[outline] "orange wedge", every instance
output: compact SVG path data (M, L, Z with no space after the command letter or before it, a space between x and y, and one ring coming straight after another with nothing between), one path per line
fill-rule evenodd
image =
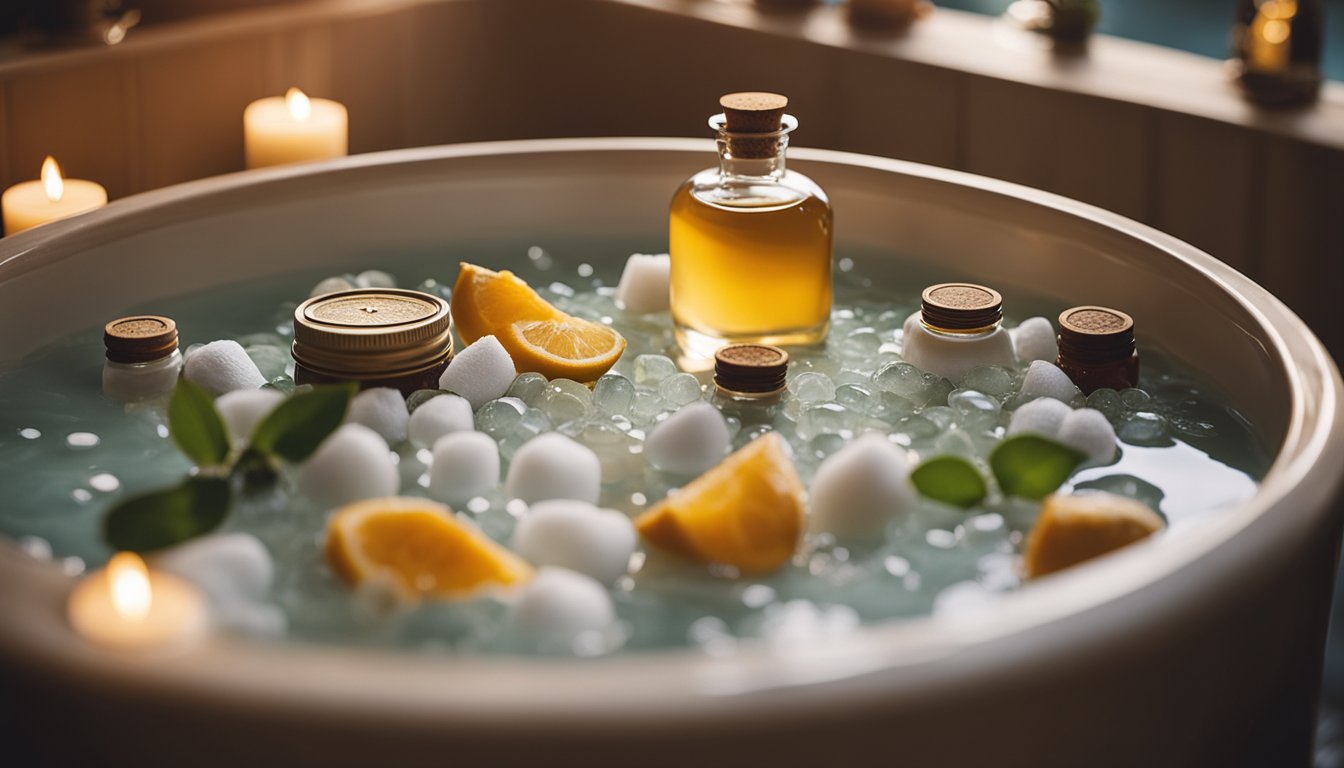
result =
M448 507L420 498L390 497L357 501L338 510L328 522L325 554L329 564L348 584L357 585L376 576L389 577L407 597L464 597L490 585L509 586L529 579L533 570L526 562L456 518Z
M508 271L495 272L472 264L462 262L452 295L451 310L456 328L465 343L470 344L485 335L494 335L509 353L518 372L538 372L550 378L567 378L586 383L594 381L613 366L624 351L627 342L611 327L570 316L545 301L526 283Z
M455 326L464 343L469 344L486 335L500 336L503 330L516 321L557 319L566 316L539 296L527 283L508 271L497 272L464 262L462 262L451 296L450 308Z
M772 432L756 439L677 492L662 501L634 521L639 532L649 542L662 549L705 562L733 566L745 575L769 572L788 562L796 549L804 524L805 492L781 437Z

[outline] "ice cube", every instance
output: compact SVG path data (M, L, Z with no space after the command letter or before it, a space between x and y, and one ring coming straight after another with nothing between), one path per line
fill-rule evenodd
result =
M316 451L300 468L297 480L299 491L322 504L332 508L359 499L396 495L399 485L399 478L396 466L384 440L378 433L360 424L347 423L340 427L323 441Z
M905 451L880 434L867 433L824 460L817 469L810 491L811 520L813 529L847 537L878 537L889 522L908 513L915 503L915 495L909 482L909 462Z
M473 410L478 409L487 402L506 395L516 377L514 363L506 350L493 335L485 335L454 356L451 362L440 378L439 387L455 393L470 401Z
M1029 400L1045 397L1053 398L1066 404L1081 394L1079 389L1063 371L1051 362L1037 360L1030 364L1022 385L1021 395L1024 400Z
M1058 438L1061 442L1074 448L1087 455L1086 464L1091 465L1101 465L1110 463L1115 457L1117 440L1115 430L1105 414L1090 408L1083 408L1070 412L1059 427Z
M1009 331L1018 363L1027 363L1033 361L1045 361L1053 363L1058 357L1058 349L1055 330L1048 318L1038 316L1026 319L1015 328Z
M604 631L615 621L615 613L611 598L606 589L591 577L564 568L546 567L539 570L527 585L523 587L508 612L509 622L514 629L543 637L552 641L574 642L583 633Z
M270 589L274 575L274 565L271 555L261 541L251 534L240 532L229 532L206 535L166 549L153 556L152 564L155 568L172 573L194 584L204 592L212 604L242 601L255 601L265 599Z
M627 378L618 374L608 374L604 375L598 379L594 386L592 397L595 406L606 413L612 415L625 415L629 413L635 399L636 393L635 385Z
M656 386L670 376L677 373L678 369L674 361L662 355L643 354L636 357L634 367L634 382L639 385Z
M467 430L450 432L433 443L428 492L431 497L449 504L460 504L474 497L487 495L498 486L500 474L499 448L493 439L484 433Z
M701 398L702 392L700 382L694 375L687 373L677 373L663 380L659 386L659 394L662 399L673 405L684 405L695 402Z
M443 436L456 431L469 431L474 429L473 411L470 404L466 399L456 395L439 395L421 404L409 417L408 432L411 440L417 447L431 447Z
M669 308L669 287L670 257L666 254L655 255L633 254L628 259L616 289L616 302L619 307L630 313L643 314L665 311Z
M788 382L788 391L798 400L805 403L830 401L835 395L836 389L834 382L830 377L823 373L808 371L796 375Z
M187 356L184 366L184 374L187 379L200 386L212 395L217 396L226 392L243 389L257 389L265 384L266 380L256 365L240 344L232 340L218 340L198 347Z
M532 505L515 528L511 541L511 549L536 566L553 566L567 568L589 576L604 584L611 584L627 572L629 561L636 544L636 533L630 519L623 513L572 500L550 500Z
M354 289L355 285L345 276L332 276L324 279L315 285L310 292L309 297L315 297L321 295Z
M1063 421L1074 411L1069 405L1052 398L1041 398L1022 405L1014 412L1007 431L1007 434L1032 433L1056 439Z
M358 393L351 402L346 419L349 423L361 424L375 431L391 446L396 446L407 439L409 412L404 398L399 390L385 387L367 389Z
M719 463L727 453L730 443L729 429L720 411L708 402L698 401L684 406L655 427L645 441L644 452L653 466L661 470L685 476L699 475Z
M375 270L367 270L356 275L354 282L356 287L363 288L395 288L397 284L395 277L385 271Z
M517 376L511 384L507 392L507 396L518 399L529 405L535 405L539 398L547 392L548 380L541 374L533 372L525 372Z
M552 499L571 499L595 503L599 499L601 478L599 459L592 450L559 433L548 432L531 439L519 448L511 461L506 478L506 492L510 498L518 498L528 503Z
M288 368L292 360L290 353L287 349L272 345L250 345L245 347L245 351L257 366L265 379L270 380L287 374Z
M510 434L520 423L524 415L529 409L525 402L516 397L507 396L485 404L478 412L476 422L479 429L497 440L502 439Z
M273 410L285 397L282 393L273 389L247 389L228 392L220 396L215 402L216 409L223 420L235 444L246 443L261 420Z

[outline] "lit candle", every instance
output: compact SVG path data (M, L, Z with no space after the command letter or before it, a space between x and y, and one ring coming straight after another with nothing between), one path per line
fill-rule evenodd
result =
M47 156L42 166L40 180L22 182L7 189L0 198L0 208L3 212L4 234L9 235L48 222L82 213L103 206L108 202L105 188L92 181L77 179L63 179L60 169L53 157Z
M1260 7L1248 33L1246 63L1251 69L1267 72L1282 72L1288 69L1291 51L1291 24L1297 13L1297 4L1295 0L1267 0Z
M284 97L270 97L251 102L244 111L244 130L246 167L255 168L345 156L348 150L348 117L346 107L338 102L325 99L311 99L297 88L291 88Z
M133 553L123 552L114 556L105 568L92 574L77 585L70 595L67 607L69 622L79 634L94 643L109 648L143 650L185 645L203 634L208 622L207 603L198 590L187 581L163 572L150 572L142 559Z

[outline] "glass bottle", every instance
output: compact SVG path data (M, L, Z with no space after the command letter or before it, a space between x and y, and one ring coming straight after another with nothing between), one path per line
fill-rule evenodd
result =
M1086 396L1101 388L1121 390L1138 386L1139 358L1136 346L1132 318L1124 312L1100 306L1081 306L1065 310L1059 317L1058 355L1057 364Z
M1261 105L1272 106L1309 102L1316 99L1322 82L1321 66L1323 25L1323 3L1319 0L1239 0L1236 23L1232 32L1232 52L1231 69L1246 98Z
M355 381L361 388L392 387L407 395L419 389L437 389L439 378L452 357L451 317L448 303L437 296L413 290L372 288L350 290L318 295L300 304L295 311L292 353L295 361L295 380L297 384Z
M832 211L824 191L807 177L785 168L787 136L798 122L783 112L788 100L778 94L738 93L725 96L719 101L725 112L711 117L709 123L718 133L719 166L695 174L676 191L670 207L669 232L671 309L677 341L689 357L707 359L723 344L748 342L781 345L808 345L823 342L829 329L832 294Z
M106 324L104 335L106 358L102 374L103 391L108 397L126 402L131 402L155 398L168 394L174 389L184 360L178 346L178 332L174 321L168 317L147 315L119 318Z
M944 283L928 287L923 291L921 311L907 319L901 356L909 363L923 370L955 381L976 367L995 365L1013 366L1016 360L1011 338L1002 327L1002 297L997 291L983 286L966 283Z

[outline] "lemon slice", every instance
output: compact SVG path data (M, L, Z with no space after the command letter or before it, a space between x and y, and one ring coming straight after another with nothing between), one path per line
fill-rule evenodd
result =
M592 382L612 367L620 357L626 346L625 338L608 326L571 317L557 319L513 322L499 339L512 356L516 366L521 371L535 371L551 379L566 378L581 382Z
M748 444L686 486L664 499L635 521L636 528L646 540L660 548L707 563L730 565L746 575L771 572L790 560L799 542L805 516L805 491L780 437L772 431Z
M375 577L389 578L407 596L464 597L490 585L509 586L529 579L533 570L526 562L454 516L448 507L421 498L389 497L355 502L339 509L328 521L325 555L329 564L348 584L356 585Z
M456 331L467 345L486 335L499 335L506 327L516 321L555 319L566 316L539 296L527 283L508 271L496 272L470 263L462 262L451 296L450 307Z

